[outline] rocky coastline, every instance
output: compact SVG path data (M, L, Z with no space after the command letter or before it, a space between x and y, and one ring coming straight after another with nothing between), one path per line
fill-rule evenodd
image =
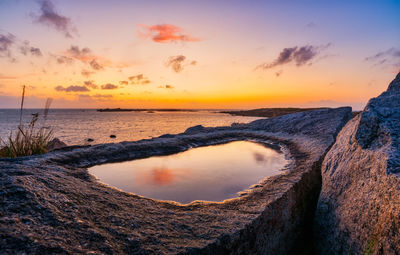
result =
M39 156L0 160L1 186L1 215L0 224L1 236L0 247L2 253L60 253L71 254L92 252L110 254L116 253L139 254L228 254L232 251L255 253L286 253L293 249L309 249L304 242L305 225L311 224L320 186L319 165L327 149L334 141L335 135L351 117L351 108L326 109L263 120L235 127L210 128L196 127L188 129L185 133L134 142L104 144L72 149L58 150ZM174 153L194 147L247 139L273 143L286 149L293 162L285 172L280 175L266 179L238 198L225 201L221 203L200 202L184 205L142 197L126 193L97 182L87 171L87 167L98 164ZM315 126L319 126L318 132L313 131ZM301 125L301 130L292 128Z
M180 134L167 134L156 138L137 141L58 149L44 155L0 160L0 254L230 254L398 254L400 250L400 161L400 73L381 96L371 100L363 112L353 117L350 107L331 109L327 108L289 114L274 118L257 120L250 123L228 127L208 128L200 126L193 127ZM237 140L252 140L279 146L292 161L281 174L263 180L237 198L218 203L197 201L186 205L143 197L121 191L98 182L88 173L87 168L94 165L176 153L195 147L224 143Z

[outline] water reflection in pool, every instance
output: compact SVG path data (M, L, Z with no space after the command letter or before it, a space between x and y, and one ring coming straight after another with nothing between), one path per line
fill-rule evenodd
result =
M89 172L94 175L102 182L128 192L157 199L176 201L182 203L187 203L195 200L218 201L236 197L237 193L246 189L268 176L279 174L284 165L287 164L284 154L260 144L247 141L236 141L225 144L196 148L183 152L167 156L158 156L119 163L113 163L96 166L89 168Z

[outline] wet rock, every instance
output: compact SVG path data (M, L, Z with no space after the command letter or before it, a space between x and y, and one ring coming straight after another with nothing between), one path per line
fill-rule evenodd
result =
M57 138L55 138L49 142L48 145L48 150L51 151L58 149L60 149L68 146L67 145L67 144L63 142Z
M171 138L175 137L175 135L169 134L165 134L158 137L161 138Z
M186 130L184 133L189 134L194 134L202 131L205 130L205 129L206 128L201 125L198 125L191 127L187 129Z
M246 123L239 123L235 122L231 124L231 127L241 127L246 125Z
M335 143L327 154L322 166L322 188L317 209L315 223L316 248L318 254L398 254L400 250L400 98L400 73L391 83L388 89L379 96L370 100L362 113L354 117L341 131Z

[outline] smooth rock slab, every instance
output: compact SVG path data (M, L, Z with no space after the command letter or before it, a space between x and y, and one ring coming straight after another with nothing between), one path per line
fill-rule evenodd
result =
M371 99L363 112L348 122L339 135L336 142L327 154L322 167L322 188L317 210L315 224L315 234L318 254L400 254L400 139L400 73L391 83L387 91L376 98Z
M310 243L310 230L320 187L320 163L329 146L334 142L337 133L351 117L351 108L326 109L293 114L272 119L267 119L236 127L205 128L195 127L185 133L146 140L108 144L56 151L40 156L0 161L0 253L27 253L44 254L48 253L161 254L281 254L306 251ZM194 203L184 206L169 202L159 201L123 192L100 183L87 173L87 167L98 164L176 153L194 147L223 143L236 140L253 140L272 143L282 148L293 160L285 173L264 180L239 198L228 200L221 203Z

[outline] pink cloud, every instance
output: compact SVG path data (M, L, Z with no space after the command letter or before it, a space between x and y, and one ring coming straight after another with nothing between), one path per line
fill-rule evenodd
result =
M145 38L150 37L154 42L163 43L175 42L179 41L184 42L193 42L200 41L200 39L183 33L181 28L174 25L168 24L159 24L157 25L150 26L144 25L138 25L144 30L140 31L139 30L139 35Z

